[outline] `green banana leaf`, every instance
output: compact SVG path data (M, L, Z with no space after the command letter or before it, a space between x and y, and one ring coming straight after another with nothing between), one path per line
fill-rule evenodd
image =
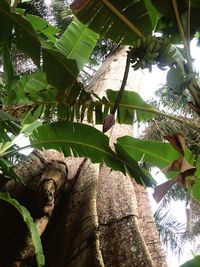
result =
M5 41L9 41L10 43L12 31L13 26L15 28L16 36L16 43L17 47L31 57L35 64L38 66L40 65L40 43L38 39L35 31L31 24L22 16L18 14L14 13L12 13L9 6L8 5L8 1L5 0L1 0L0 3L0 36L0 40L2 39ZM7 34L5 30L5 28L7 30ZM8 29L5 27L8 26Z
M137 161L141 161L150 163L155 166L156 166L161 169L165 167L171 163L175 159L179 158L179 153L168 143L164 143L152 141L143 140L134 138L129 136L124 136L117 139L117 145L116 143L117 148L119 146L123 148L130 157Z
M75 0L71 6L72 10L75 14L82 22L86 24L93 30L97 32L104 37L109 38L116 42L121 42L127 44L131 44L138 37L143 35L150 34L154 28L157 18L160 15L152 5L150 0L142 0L138 1L128 0L91 0L87 1Z
M49 87L46 78L46 73L38 71L33 73L32 74L24 75L19 79L13 88L12 93L12 104L24 105L27 104L38 103L43 100L43 101L47 102L47 101L55 99L56 93L58 92L54 89L56 88Z
M83 67L87 62L91 53L93 50L96 44L99 37L99 35L91 30L79 21L76 19L74 19L60 38L57 42L56 45L60 52L62 52L66 57L67 58L76 60L79 71L81 71Z
M126 90L123 94L120 103L117 113L118 122L121 123L133 124L134 116L135 112L137 117L137 121L139 122L151 119L154 117L154 114L148 113L149 112L144 112L145 108L147 110L154 110L154 107L151 105L146 103L137 92L130 91ZM114 104L116 100L119 91L107 90L106 94L109 101L109 102Z
M19 133L20 129L20 121L14 117L13 117L5 112L1 110L0 111L0 142L5 140L4 139L4 138L9 140L10 139L8 135L8 133L10 133L14 134L14 135Z
M60 30L56 27L49 24L48 21L38 16L29 14L26 14L26 19L28 19L28 20L36 31L37 33L40 37L45 37L54 44L57 40L55 36L59 31Z
M197 160L196 167L197 168L195 174L195 183L191 186L190 191L193 197L200 202L200 196L199 192L200 184L200 155Z
M0 1L0 47L5 44L9 46L10 48L11 42L11 36L12 32L13 24L12 20L8 19L7 13L8 14L10 14L10 7L7 0L2 1L4 0Z
M32 218L28 210L23 206L16 200L10 197L11 196L7 193L2 193L1 191L0 196L0 200L8 203L18 210L17 211L21 214L25 223L26 224L31 235L32 240L35 250L37 265L39 267L44 267L45 263L43 251L40 237L37 230Z
M52 39L55 33L55 29L45 23L44 19L39 18L36 16L27 15L27 19L25 16L11 12L10 8L6 0L2 0L0 3L0 45L10 45L11 36L13 27L14 27L16 35L16 44L18 48L32 58L32 59L38 67L40 64L41 47L43 47L42 51L43 57L43 66L46 73L48 83L54 86L61 91L67 91L69 98L73 98L79 94L81 87L77 81L77 77L82 67L88 60L91 53L92 52L98 38L97 34L93 32L77 21L72 22L72 24L61 39L57 41L58 45L49 44L49 41L55 42L55 39ZM41 38L41 33L47 37L50 36L51 38L46 40ZM8 27L5 31L5 24ZM73 44L69 42L73 40Z
M148 186L155 184L153 180L146 174L142 170L134 159L128 158L124 158L120 150L119 153L115 153L109 146L109 138L101 132L93 127L79 123L67 122L59 122L51 124L46 124L40 127L33 131L30 137L31 146L41 149L43 148L48 149L56 149L62 151L66 156L85 157L90 158L93 163L105 163L106 165L114 170L122 171L124 174L128 171L131 176L135 178L138 183Z
M77 88L79 92L81 89L81 87L77 80L77 77L79 72L77 66L76 61L71 59L67 59L62 53L53 49L43 49L43 60L44 60L43 64L44 72L46 72L47 76L47 80L51 85L55 86L58 90L63 91L67 91L76 90L73 88Z
M125 90L122 97L118 108L116 113L117 113L116 119L118 123L123 124L128 124L132 125L136 116L138 122L152 119L155 116L156 112L155 108L151 105L146 103L140 96L137 92ZM119 91L114 91L110 89L106 91L106 97L104 97L98 101L91 101L89 98L88 103L83 103L86 107L84 111L87 118L88 122L94 122L94 120L96 124L102 124L104 119L111 111L115 103L116 98ZM76 120L82 116L80 114L82 110L81 106L79 106L76 114Z
M3 173L4 177L7 176L7 178L15 179L16 181L20 181L20 179L15 172L13 168L13 164L8 160L4 158L0 158L0 171ZM1 143L0 145L1 147Z

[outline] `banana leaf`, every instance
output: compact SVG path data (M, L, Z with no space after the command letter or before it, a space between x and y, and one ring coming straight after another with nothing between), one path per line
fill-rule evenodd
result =
M159 14L153 6L152 7L151 1L147 0L146 1L142 0L138 1L126 0L120 1L122 0L88 0L90 1L75 0L71 6L72 10L75 14L82 22L86 24L93 30L97 32L104 37L109 38L116 42L121 42L125 44L131 44L136 38L146 34L150 34L154 28L156 21L157 17Z
M124 136L117 139L117 143L116 146L121 146L126 152L130 157L137 161L140 161L147 162L161 169L165 167L171 163L175 159L179 158L179 153L168 143L164 143L160 142L143 140L135 138L128 136Z
M31 146L41 149L56 149L62 151L66 156L85 157L90 158L93 163L105 163L109 167L115 170L123 172L124 174L128 172L131 176L135 178L138 183L148 186L151 186L156 183L138 166L137 162L132 158L124 157L122 151L119 149L119 153L115 153L109 146L109 138L101 132L93 127L79 123L67 122L56 122L58 123L47 124L43 125L32 132L30 136Z
M66 31L65 31L57 42L56 45L60 52L62 52L66 57L67 58L76 60L79 71L81 71L83 67L87 62L91 53L93 50L96 44L99 37L99 35L91 30L86 26L76 19L74 19L68 27Z

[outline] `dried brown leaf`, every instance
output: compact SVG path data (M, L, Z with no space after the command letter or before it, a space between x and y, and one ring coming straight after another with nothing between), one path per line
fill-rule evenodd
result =
M190 164L188 163L189 162L184 159L186 158L182 158L181 167L181 173L182 177L186 178L185 177L194 175L195 171L196 173L196 168Z
M173 147L180 153L183 155L184 155L184 152L186 148L185 140L184 136L180 133L173 135L168 135L164 136L166 140L168 140Z
M177 182L178 178L177 176L176 178L175 178L171 180L169 180L157 186L156 187L154 191L153 196L156 202L158 203L165 195L172 186Z

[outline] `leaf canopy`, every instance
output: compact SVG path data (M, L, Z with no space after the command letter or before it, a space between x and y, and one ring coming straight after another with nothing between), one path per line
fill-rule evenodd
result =
M152 3L156 8L163 16L166 22L167 22L168 19L168 25L170 20L171 24L171 28L168 28L168 32L170 29L171 33L174 33L174 27L175 29L177 28L175 18L172 2L171 0L166 0L162 1L158 0L152 0ZM190 3L190 20L191 18L190 25L190 29L192 34L196 33L195 32L200 30L199 18L200 6L200 2L197 0L191 0ZM182 23L185 27L187 24L187 17L186 15L188 11L188 8L187 1L177 0L177 4L181 19L182 19ZM163 18L159 26L164 22ZM163 27L166 29L167 24Z
M3 1L0 1L0 34L0 40L2 39L9 42L11 39L12 28L14 27L14 28L16 32L16 43L17 47L31 57L35 64L38 66L40 65L40 43L34 30L34 29L28 21L22 16L18 14L14 13L10 11L10 7L8 7L8 2L5 0L1 0ZM4 27L6 25L8 28Z
M103 1L95 0L83 1L79 0L75 0L71 6L72 10L75 14L82 22L86 24L92 29L97 32L102 36L109 38L116 42L121 42L126 44L130 44L139 36L145 35L151 33L154 26L152 23L156 21L157 12L155 15L155 10L149 1L145 1L143 0L139 1L123 0L125 1L107 0L101 0ZM151 14L151 19L149 15L149 14Z

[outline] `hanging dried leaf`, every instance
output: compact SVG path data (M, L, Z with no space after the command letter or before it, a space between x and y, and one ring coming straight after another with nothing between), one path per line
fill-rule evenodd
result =
M161 200L172 186L176 183L179 178L180 177L177 177L171 180L169 180L155 187L155 189L153 195L154 198L157 203Z
M195 183L196 177L194 176L192 176L191 179L187 179L185 180L186 186L193 186Z
M175 135L168 135L164 136L166 140L168 140L173 147L180 153L183 155L184 155L184 152L186 148L185 140L184 136L180 133L179 133Z
M163 173L167 173L171 171L179 171L181 170L182 158L182 157L178 159L173 161L170 165L167 166L163 169L162 170Z
M185 177L189 176L193 176L196 171L196 168L190 164L188 163L189 162L184 159L186 158L182 158L181 165L181 176L185 178Z
M195 171L196 173L196 168L187 162L184 157L180 157L179 159L175 160L169 165L165 167L162 171L165 173L167 173L171 171L179 171L182 177L183 178L194 175Z

